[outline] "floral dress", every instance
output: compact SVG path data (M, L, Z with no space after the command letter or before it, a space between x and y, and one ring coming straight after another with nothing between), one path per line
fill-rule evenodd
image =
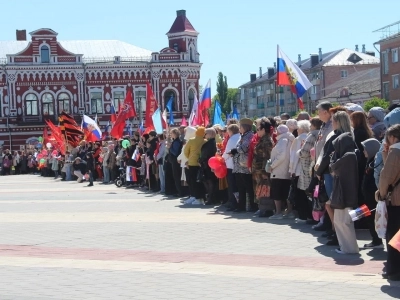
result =
M273 141L269 135L264 135L257 143L254 148L254 153L252 163L252 168L254 184L255 196L255 202L260 204L262 198L269 198L270 194L270 182L265 169L268 160L270 159L273 146Z

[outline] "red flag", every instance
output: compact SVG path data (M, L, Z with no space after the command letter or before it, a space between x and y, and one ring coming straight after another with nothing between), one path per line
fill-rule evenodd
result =
M132 94L129 90L124 101L123 107L120 108L117 119L111 131L111 136L112 136L118 139L122 137L125 126L125 121L128 119L136 116L136 113L133 102Z
M304 104L301 98L299 97L297 100L299 108L299 109L303 110L304 108Z
M48 142L51 143L54 148L60 150L63 155L65 154L65 146L64 139L61 132L61 129L53 124L50 120L45 120L47 125L50 128L51 134L48 138Z
M187 121L185 117L185 116L182 117L181 126L187 126Z
M158 105L150 85L148 81L146 84L146 97L147 95L146 104L146 110L145 125L146 129L144 133L148 133L153 130L154 130L154 125L152 120L152 116L157 109Z

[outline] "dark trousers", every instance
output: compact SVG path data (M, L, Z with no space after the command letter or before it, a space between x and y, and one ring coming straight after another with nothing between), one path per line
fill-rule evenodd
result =
M252 210L256 210L257 206L254 202L254 192L252 174L236 173L235 172L236 184L238 188L239 196L239 201L237 209L242 211L247 209L246 208L246 194L248 194L249 198L250 206Z
M228 173L227 172L228 190L228 202L229 206L233 209L237 208L238 203L235 196L234 195L238 190L237 188L235 174L233 174L233 170L231 169L227 169Z
M204 198L203 187L201 182L197 182L197 178L198 172L200 168L199 166L189 166L188 178L188 183L192 191L192 196L196 198L196 199L200 199Z
M183 196L181 181L181 175L182 170L180 165L175 158L172 162L172 170L175 186L179 196Z
M303 220L312 219L312 214L311 201L309 201L307 196L304 190L303 190L296 188L295 195L295 207L299 215L299 219Z
M382 244L382 239L379 238L376 232L375 227L375 211L372 211L370 216L369 216L366 218L365 219L368 226L368 228L372 237L372 242L375 244Z
M189 191L189 195L190 197L194 197L194 193L193 188L191 184L189 184L190 180L189 170L188 168L184 168L184 170L186 178L187 187Z
M400 206L387 206L388 217L386 237L387 244L400 229ZM396 275L400 274L400 252L388 244L387 245L387 256L386 271L388 275Z
M219 186L219 182L218 180L213 173L211 175L210 173L207 179L203 180L203 184L205 189L205 192L207 196L207 198L206 200L208 204L212 204L216 203L216 201L217 191Z
M92 186L93 184L93 171L89 170L89 182Z

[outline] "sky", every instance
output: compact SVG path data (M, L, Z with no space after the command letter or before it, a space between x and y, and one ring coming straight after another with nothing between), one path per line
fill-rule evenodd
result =
M227 78L229 88L237 87L249 81L251 73L259 73L259 66L265 72L276 60L276 47L278 43L282 49L293 61L297 61L298 53L304 59L312 53L318 53L319 47L324 52L345 48L354 49L356 44L360 46L365 43L367 50L376 51L372 44L380 39L382 33L372 33L377 29L400 20L399 10L400 6L395 0L366 1L356 0L350 1L302 0L271 1L255 0L183 1L179 0L169 1L154 0L150 1L118 0L109 1L99 0L71 0L67 1L19 0L17 5L12 1L3 1L1 5L2 15L0 19L0 40L15 40L15 29L25 29L30 32L40 28L50 28L58 32L58 40L99 39L118 39L152 51L159 51L168 45L167 33L176 17L176 10L185 9L188 18L194 27L199 32L198 45L202 66L200 83L204 86L210 78L212 85L212 94L215 94L217 72L222 72Z

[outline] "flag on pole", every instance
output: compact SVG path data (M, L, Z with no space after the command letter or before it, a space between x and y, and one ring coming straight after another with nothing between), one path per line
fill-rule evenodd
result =
M164 109L163 113L162 114L162 127L166 129L167 129L168 126L167 121L167 109Z
M194 100L192 109L191 113L189 117L189 126L194 126L198 125L197 121L198 105L199 103L196 95L194 95Z
M166 107L168 110L170 114L169 125L174 125L174 119L172 105L173 107L173 96L171 96L166 106Z
M145 125L146 129L144 133L148 133L153 130L154 130L155 126L153 123L153 121L152 117L158 108L158 105L151 87L148 81L146 84L146 110ZM161 115L160 117L160 123L161 121Z
M290 86L293 93L296 94L298 103L300 109L304 109L304 105L301 98L308 89L313 86L307 77L297 65L292 62L280 48L278 44L277 49L277 63L278 67L277 74L277 85Z
M233 107L233 109L232 116L230 116L234 119L240 120L239 119L239 113L238 113L236 105Z
M197 125L202 125L207 126L209 123L209 119L208 110L211 106L211 80L209 80L204 90L200 101L198 105L198 114L197 119L199 124Z
M222 109L220 104L219 101L215 101L215 106L213 120L213 125L217 125L218 124L222 126L225 126L225 124L222 118Z
M103 133L102 134L102 140L106 140L108 138L110 129L110 121L108 121L107 126L106 124L105 129Z
M136 148L132 156L132 159L136 161L138 161L140 158L140 153L138 149Z
M96 121L90 118L89 116L83 115L83 127L87 132L87 141L89 141L93 142L98 141L102 139L102 133Z
M136 113L133 102L132 94L129 90L124 101L124 102L122 110L120 110L116 121L111 131L111 136L112 136L118 139L122 137L126 122L126 120L132 117L136 117Z
M143 134L145 130L143 122L143 119L142 121L139 128L140 135L144 135Z
M161 118L161 112L159 107L154 113L151 118L152 118L152 123L154 127L154 129L157 133L158 134L162 134L163 132L163 128ZM148 129L149 128L146 128L146 132Z

